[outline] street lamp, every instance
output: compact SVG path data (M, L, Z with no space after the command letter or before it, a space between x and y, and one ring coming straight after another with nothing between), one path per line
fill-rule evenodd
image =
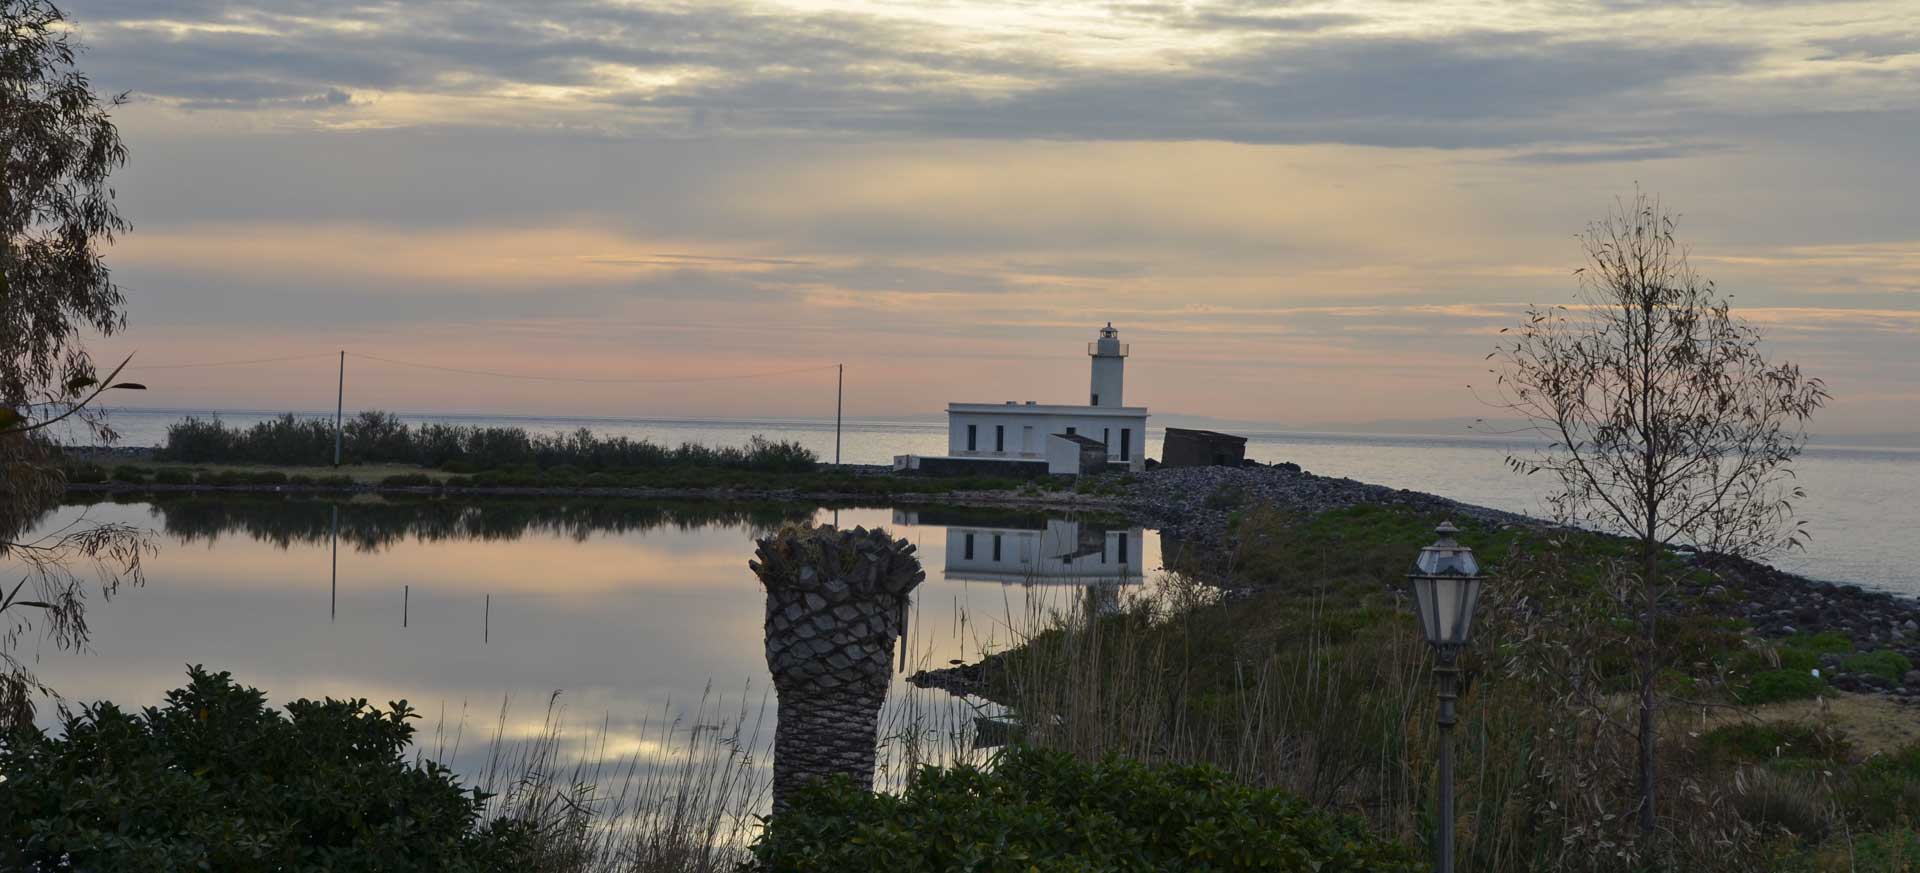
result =
M1435 673L1439 702L1439 799L1437 847L1439 873L1454 873L1453 783L1451 734L1455 721L1455 703L1458 692L1458 670L1455 664L1459 652L1470 640L1472 620L1483 580L1471 549L1461 545L1453 538L1459 531L1448 521L1437 526L1438 541L1422 549L1408 578L1417 616L1428 643L1435 649L1438 662Z

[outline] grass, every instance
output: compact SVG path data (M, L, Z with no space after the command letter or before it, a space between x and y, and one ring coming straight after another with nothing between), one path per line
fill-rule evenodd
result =
M1920 749L1910 740L1885 752L1890 735L1856 745L1845 707L1824 706L1803 720L1775 718L1749 723L1714 715L1808 706L1787 702L1746 707L1748 700L1783 701L1822 689L1794 686L1806 672L1778 665L1852 651L1852 641L1833 634L1774 643L1754 637L1744 623L1685 608L1685 596L1710 582L1674 557L1682 604L1662 619L1664 716L1660 736L1662 833L1647 841L1634 828L1632 661L1632 591L1619 583L1630 544L1592 534L1469 526L1462 536L1497 579L1484 594L1474 645L1462 664L1466 685L1456 737L1461 868L1490 871L1687 869L1711 871L1784 868L1828 850L1848 833L1912 827L1920 811ZM1382 832L1413 842L1430 835L1435 767L1430 656L1399 594L1411 549L1431 539L1436 518L1396 508L1361 507L1302 518L1241 505L1231 518L1237 546L1228 554L1179 556L1158 597L1115 615L1056 614L1037 624L1022 646L1002 658L993 695L1021 716L1029 740L1094 761L1109 754L1155 762L1216 764L1248 784L1287 788L1326 806L1367 816ZM1217 604L1195 575L1258 587L1249 598ZM1897 721L1902 715L1862 706L1856 712Z

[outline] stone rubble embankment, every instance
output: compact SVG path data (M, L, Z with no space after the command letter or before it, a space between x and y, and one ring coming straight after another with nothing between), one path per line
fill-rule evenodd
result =
M1364 504L1405 507L1422 512L1434 512L1496 524L1546 524L1526 516L1467 504L1430 494L1365 483L1351 479L1320 476L1285 465L1270 466L1161 468L1137 474L1127 492L1139 514L1165 534L1192 542L1213 542L1225 537L1228 517L1235 507L1259 503L1307 515Z

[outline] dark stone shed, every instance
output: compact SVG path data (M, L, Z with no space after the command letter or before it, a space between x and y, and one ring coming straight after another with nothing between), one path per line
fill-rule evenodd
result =
M1220 466L1241 466L1245 455L1246 438L1212 431L1168 427L1166 431L1161 462L1164 466L1175 467Z

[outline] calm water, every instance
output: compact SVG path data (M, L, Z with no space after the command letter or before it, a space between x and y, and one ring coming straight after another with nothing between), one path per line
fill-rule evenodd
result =
M43 649L35 671L70 699L151 705L183 681L189 663L227 670L278 702L325 695L409 701L424 712L429 750L434 725L467 726L455 769L475 773L504 699L513 700L508 737L537 734L548 695L559 689L570 712L596 731L605 716L615 751L644 747L644 720L688 717L704 697L708 713L755 715L768 703L760 740L772 743L773 711L762 640L764 594L747 565L756 537L789 521L834 521L848 527L881 525L916 544L929 576L916 592L908 645L910 670L1008 647L1010 630L1037 609L1111 606L1143 585L1160 563L1159 538L1152 531L1059 517L756 505L651 504L636 502L327 502L229 498L63 507L40 525L47 531L82 520L126 522L157 532L162 549L148 565L148 585L92 607L93 651L77 654ZM955 707L948 695L909 688L897 678L883 726L902 708L926 712Z
M1795 465L1807 496L1796 507L1809 522L1813 540L1804 551L1773 557L1772 563L1807 575L1920 595L1920 539L1911 535L1920 504L1920 449L1811 448ZM1316 473L1429 492L1481 505L1540 515L1547 481L1510 474L1502 462L1509 452L1528 450L1521 442L1488 438L1249 432L1248 456L1267 462L1291 460ZM777 420L753 421L477 417L409 415L407 421L515 425L538 431L569 431L581 427L667 443L741 444L755 434L800 441L829 460L835 455L833 422ZM860 421L845 423L841 437L842 458L850 463L887 463L895 454L945 454L945 426L937 422ZM126 445L152 445L163 441L166 427L184 412L124 410L113 415ZM224 421L243 426L265 417L260 412L221 412ZM1155 428L1147 437L1148 456L1159 456L1163 432Z

